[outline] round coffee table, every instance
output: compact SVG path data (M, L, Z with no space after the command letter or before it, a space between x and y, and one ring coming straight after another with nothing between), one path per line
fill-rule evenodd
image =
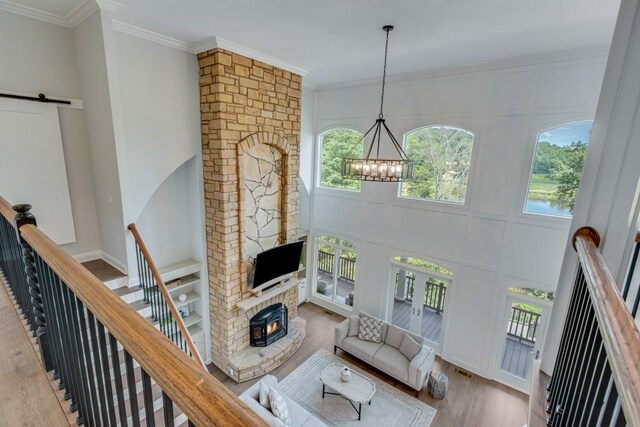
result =
M323 384L323 398L327 395L337 395L342 397L347 400L358 414L358 420L361 420L362 406L363 403L371 404L371 400L376 391L376 386L370 379L356 372L351 371L351 380L347 382L341 381L341 371L344 365L334 363L324 368L320 375L320 379ZM326 387L328 387L336 392L336 393L326 391Z

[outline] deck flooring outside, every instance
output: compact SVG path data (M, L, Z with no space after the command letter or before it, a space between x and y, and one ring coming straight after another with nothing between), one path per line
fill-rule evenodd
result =
M338 283L336 295L336 299L341 303L345 303L350 293L354 291L354 283L338 278ZM326 288L325 295L331 298L333 294L333 276L322 271L318 270L317 275L317 280L322 281L326 283Z
M441 338L441 329L443 314L439 314L435 311L427 307L423 307L423 314L421 328L421 335L425 338L432 342L439 343ZM394 300L394 306L392 319L392 323L395 325L405 329L409 329L409 325L412 303L409 301L402 301Z
M533 362L533 344L516 339L509 336L505 338L506 341L501 366L502 370L523 379L527 378Z

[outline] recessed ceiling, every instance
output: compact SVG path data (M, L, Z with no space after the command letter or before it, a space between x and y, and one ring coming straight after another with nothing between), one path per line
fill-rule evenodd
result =
M620 0L538 0L534 1L472 0L239 0L229 1L194 0L186 1L163 0L117 0L123 5L114 12L114 17L119 21L192 44L214 37L222 38L308 71L305 81L313 85L322 85L380 76L385 34L380 28L385 24L395 25L390 42L389 74L401 74L578 48L607 46L611 41ZM11 0L16 3L63 16L86 0Z

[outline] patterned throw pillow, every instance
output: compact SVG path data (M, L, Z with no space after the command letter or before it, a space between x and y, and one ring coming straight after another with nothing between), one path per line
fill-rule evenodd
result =
M369 341L377 343L381 342L382 338L382 331L383 321L374 318L364 314L361 314L359 320L358 338L362 340Z
M290 426L291 422L286 402L282 395L279 394L274 388L270 388L269 394L269 398L271 406L271 410L274 416L278 418L286 426Z

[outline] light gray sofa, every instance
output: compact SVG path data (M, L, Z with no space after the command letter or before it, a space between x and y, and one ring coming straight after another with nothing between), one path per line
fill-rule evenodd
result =
M271 427L284 427L282 421L276 417L267 409L260 404L259 399L260 383L264 382L270 387L276 388L278 381L276 377L272 375L267 375L242 394L239 397L247 406ZM282 395L287 403L287 407L291 421L291 427L326 427L326 425L316 418L295 402L282 393Z
M435 351L425 344L424 338L399 327L383 322L382 333L382 341L378 343L359 339L356 325L354 335L354 324L360 316L351 316L335 327L334 353L339 348L349 353L409 386L416 390L417 397L433 368L435 361ZM405 333L412 337L417 342L423 346L411 361L401 353L399 349ZM364 313L360 313L367 316L374 317Z

